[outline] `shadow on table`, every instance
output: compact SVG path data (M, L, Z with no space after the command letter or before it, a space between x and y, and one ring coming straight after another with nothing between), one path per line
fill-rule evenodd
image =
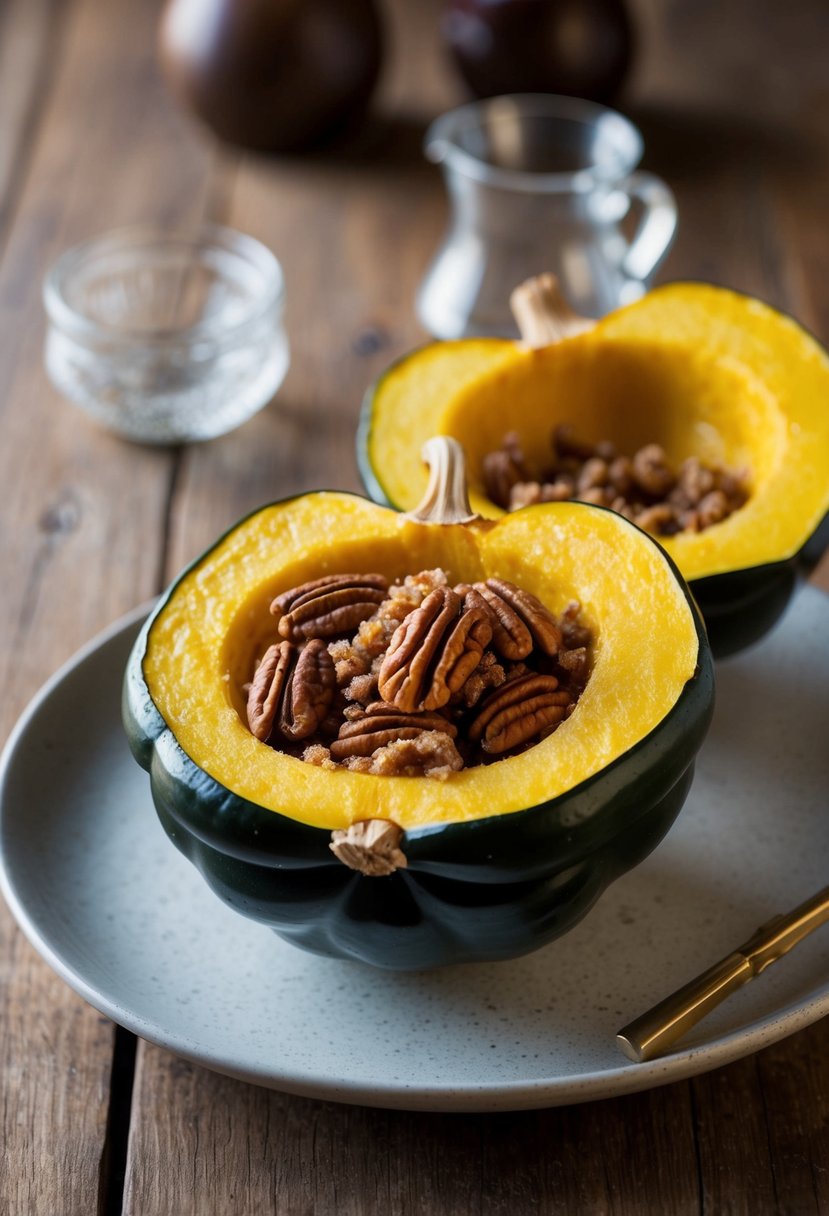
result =
M791 127L780 122L716 110L707 110L669 106L644 105L628 107L625 112L639 127L644 137L646 163L675 181L712 175L721 170L761 163L766 171L772 169L791 174L807 173L814 162L814 143L807 130L794 131Z

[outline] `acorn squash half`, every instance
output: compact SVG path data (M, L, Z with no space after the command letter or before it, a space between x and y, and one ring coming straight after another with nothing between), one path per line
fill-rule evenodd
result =
M481 472L483 456L499 447L506 430L517 431L527 456L545 462L554 424L568 421L586 441L612 440L624 452L658 441L676 466L687 456L749 472L750 492L747 503L724 521L698 533L686 532L659 540L684 574L703 612L715 655L728 654L760 638L784 610L794 587L799 557L809 541L809 558L815 562L828 536L823 530L819 547L815 534L829 507L829 356L799 325L759 301L716 287L687 282L661 287L594 324L572 316L559 299L559 324L529 344L491 338L433 343L399 360L370 388L363 405L357 453L364 483L372 499L406 510L419 500L425 480L417 453L427 435L454 435L466 449L470 475L470 502L483 516L496 518L502 510L485 497Z
M135 758L150 772L154 803L165 830L228 904L309 950L399 969L513 956L540 946L576 923L610 881L644 857L664 835L685 799L713 704L712 662L699 614L670 558L644 533L610 510L574 503L544 505L493 522L469 517L467 505L449 509L440 493L419 513L406 516L347 493L317 492L269 505L242 520L181 575L159 602L136 642L124 677L124 723ZM322 574L372 570L394 577L438 566L459 582L497 576L516 582L558 613L577 598L594 637L593 671L573 714L552 735L517 756L454 773L447 779L378 776L316 767L266 746L246 726L243 691L257 654L276 637L276 622L267 607L279 592ZM359 831L369 825L393 828L399 848L397 869L380 878L349 869L332 850L332 834Z

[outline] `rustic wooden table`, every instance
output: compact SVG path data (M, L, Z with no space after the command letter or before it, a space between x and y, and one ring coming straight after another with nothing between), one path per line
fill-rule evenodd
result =
M8 0L0 6L0 483L6 487L1 523L4 576L0 613L3 737L40 683L95 631L160 590L175 571L237 517L265 500L319 485L358 488L352 442L362 389L393 357L424 339L412 314L412 294L442 228L446 205L438 173L421 160L423 122L461 97L437 45L438 0L401 0L387 6L392 39L382 107L391 122L369 156L287 162L242 157L216 148L173 104L159 80L153 51L157 5L136 0ZM634 1096L538 1112L469 1117L385 1112L285 1096L223 1078L132 1037L85 1004L35 955L3 906L0 910L0 1213L324 1213L713 1213L829 1213L829 1024L824 1022L722 1070ZM662 276L710 279L761 296L829 340L829 14L823 0L780 5L773 0L637 0L642 53L622 104L645 131L648 165L670 180L678 196L682 227ZM158 450L125 444L87 422L53 392L43 372L40 288L46 267L69 244L119 223L150 219L172 224L208 215L264 239L286 266L293 365L277 403L237 432L203 446ZM829 565L815 579L829 590Z

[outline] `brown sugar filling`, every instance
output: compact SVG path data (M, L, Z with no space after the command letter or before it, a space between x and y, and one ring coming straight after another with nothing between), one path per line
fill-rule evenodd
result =
M447 777L450 773L517 754L551 734L572 712L590 675L592 639L575 601L556 617L535 597L503 579L451 585L443 569L418 572L390 585L382 575L340 574L309 582L280 595L271 605L280 637L259 659L247 689L247 724L257 739L314 765L380 775Z

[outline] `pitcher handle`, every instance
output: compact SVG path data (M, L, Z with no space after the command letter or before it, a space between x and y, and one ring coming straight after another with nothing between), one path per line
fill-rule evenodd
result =
M674 194L662 179L649 172L637 171L628 177L621 188L642 206L642 216L637 230L622 260L622 269L629 278L643 281L647 280L668 251L677 227L677 208Z

